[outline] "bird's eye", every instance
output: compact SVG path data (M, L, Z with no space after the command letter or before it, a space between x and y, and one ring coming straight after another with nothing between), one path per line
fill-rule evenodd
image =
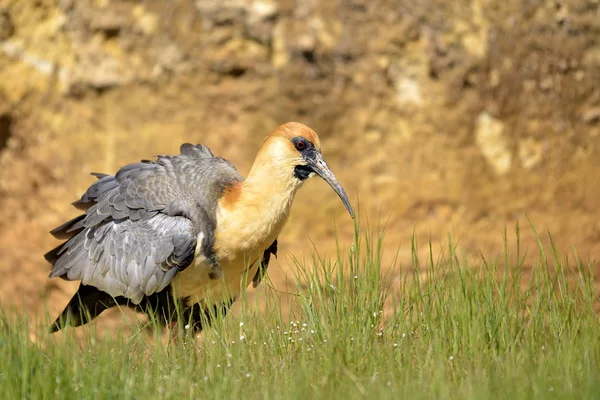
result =
M295 145L296 149L302 151L300 150L304 150L306 146L306 143L303 141L297 141Z

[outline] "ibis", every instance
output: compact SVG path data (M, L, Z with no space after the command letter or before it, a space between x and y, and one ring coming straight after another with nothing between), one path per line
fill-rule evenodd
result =
M57 277L70 281L80 281L79 288L50 329L53 333L67 326L78 326L88 323L105 310L117 306L127 306L156 317L159 322L168 326L182 321L196 333L208 326L216 314L224 316L230 306L251 283L255 288L263 279L271 257L277 255L277 239L287 221L295 194L305 181L316 174L326 181L341 199L353 219L354 214L346 194L322 156L319 138L311 128L295 121L278 126L263 142L248 175L245 179L228 160L214 155L207 146L182 144L178 155L164 156L124 166L114 175L94 174L97 179L73 206L85 212L51 231L52 236L65 242L45 254L45 259L52 264L51 278Z

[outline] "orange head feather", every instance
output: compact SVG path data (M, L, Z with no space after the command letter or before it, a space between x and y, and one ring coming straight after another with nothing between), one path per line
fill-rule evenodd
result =
M291 142L291 140L297 137L302 137L309 141L316 149L320 151L321 147L319 138L315 131L309 127L301 123L297 122L289 122L280 126L273 131L268 137L281 137L286 139Z

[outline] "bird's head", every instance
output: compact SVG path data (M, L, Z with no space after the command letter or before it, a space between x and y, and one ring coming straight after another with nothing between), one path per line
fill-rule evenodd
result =
M316 133L306 125L295 122L290 122L282 125L273 131L266 139L261 150L268 154L275 167L283 172L288 179L299 185L316 174L325 180L339 196L353 219L354 214L347 196L345 192L330 169L322 156L319 139Z

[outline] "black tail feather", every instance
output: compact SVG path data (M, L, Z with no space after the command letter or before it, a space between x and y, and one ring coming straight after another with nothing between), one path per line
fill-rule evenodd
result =
M50 328L50 333L55 333L67 326L76 327L89 323L104 311L115 306L127 306L142 312L150 317L154 317L158 323L164 326L179 320L184 325L189 324L193 332L198 333L210 326L215 318L223 318L235 300L235 297L219 305L215 305L213 309L207 309L197 304L189 305L186 300L175 300L170 286L159 292L146 297L137 305L130 302L127 298L120 296L114 297L92 286L80 284L79 288L63 311Z
M148 315L156 317L158 322L163 325L167 324L177 319L177 307L181 304L177 304L173 297L170 285L162 291L146 297L138 304L134 304L128 299L122 296L113 297L109 294L91 286L80 284L79 289L72 298L63 311L50 328L51 333L57 332L67 326L76 327L89 323L104 311L115 306L126 306L137 310L143 312Z
M94 319L104 311L117 305L125 305L127 302L125 298L121 297L114 298L109 294L91 286L80 284L79 289L72 298L63 311L50 328L51 333L56 332L67 326L77 327L87 323Z

